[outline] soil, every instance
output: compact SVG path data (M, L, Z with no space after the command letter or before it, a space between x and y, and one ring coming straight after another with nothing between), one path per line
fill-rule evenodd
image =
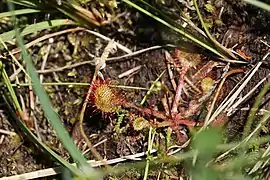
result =
M270 44L269 30L270 26L270 14L262 10L238 1L229 0L227 1L220 0L212 2L219 11L224 6L222 17L223 24L214 26L210 31L214 34L219 34L218 40L227 44L228 49L233 47L244 52L248 56L253 58L245 65L231 65L235 68L243 68L246 72L262 59L269 49L262 41ZM101 156L107 159L112 159L127 155L139 153L147 150L147 138L148 130L135 131L128 117L124 118L120 126L123 130L118 132L114 129L117 123L117 114L104 114L99 111L90 103L85 114L84 129L93 144L105 141L96 147ZM165 74L161 80L170 91L174 92L168 73L165 51L169 52L173 56L174 50L171 48L149 51L136 56L126 58L119 61L108 62L103 72L104 77L120 85L149 88L161 73L165 70ZM91 59L89 53L99 57L108 43L85 32L77 32L71 34L81 40L81 47L77 48L71 40L71 35L62 35L55 38L52 44L45 41L30 49L32 56L36 63L36 68L41 70L42 56L50 44L52 49L49 54L46 69L52 69L64 66L69 63L76 63ZM1 141L0 152L0 162L0 177L9 176L57 166L54 162L34 146L25 136L20 133L20 135L10 136L0 135L0 139L5 138ZM175 34L169 33L167 29L148 17L134 12L134 10L129 10L133 13L125 19L124 22L131 18L134 22L133 30L118 32L118 23L95 30L114 39L134 51L153 45L175 43L170 40L175 39ZM83 151L87 150L80 133L77 120L86 94L89 86L45 86L46 91L48 92L56 111L79 148ZM33 114L38 127L37 131L42 141L63 157L71 160L68 154L56 136L55 132L44 116L39 103L35 103L34 109L30 110L30 91L28 87L21 87L16 89L17 94L23 97L26 111ZM94 66L84 65L76 68L50 73L44 73L44 82L90 82L94 72ZM241 137L248 111L238 110L230 117L226 127L229 142ZM267 57L260 68L246 87L242 95L250 91L259 81L270 73L270 57ZM18 132L14 127L13 121L3 103L1 103L0 129ZM120 91L128 101L138 105L145 95L147 91L122 89ZM164 111L161 101L165 93L154 93L143 106ZM223 98L237 84L244 74L238 74L229 78L223 90ZM158 135L155 141L160 143L158 147L160 151L164 151L167 127L157 129ZM177 131L173 135L173 142L179 145L183 144L187 139L188 133L184 127L180 130L176 130L182 133L182 142L177 136ZM142 179L142 173L136 170L124 174L120 179ZM239 108L250 108L261 87ZM211 60L207 51L202 52L199 68ZM119 74L141 65L139 70L123 78L118 78ZM172 168L170 177L182 175L185 173L179 168ZM218 79L222 73L219 68L214 68L210 75ZM268 108L269 94L264 97L264 107ZM119 50L111 56L123 55L124 53ZM188 109L190 102L183 103L184 110ZM140 115L133 107L128 109L135 114ZM156 178L158 174L154 170L150 178ZM94 159L89 152L85 154L88 159ZM190 100L198 100L197 96L193 94L194 98L184 98ZM200 8L204 9L204 2L200 1ZM211 16L207 12L202 11L205 17ZM40 36L53 32L46 30ZM37 37L29 37L28 42ZM25 82L22 76L19 81ZM90 42L84 46L84 41ZM10 68L9 75L13 73ZM199 47L191 47L195 50Z

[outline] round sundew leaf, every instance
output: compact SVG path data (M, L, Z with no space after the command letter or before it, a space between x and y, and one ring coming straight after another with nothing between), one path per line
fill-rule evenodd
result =
M207 94L213 87L215 82L211 77L207 77L203 79L201 83L201 86L204 94Z
M142 117L138 117L133 121L133 125L134 129L138 131L143 129L147 127L149 127L149 125L150 125L148 121Z

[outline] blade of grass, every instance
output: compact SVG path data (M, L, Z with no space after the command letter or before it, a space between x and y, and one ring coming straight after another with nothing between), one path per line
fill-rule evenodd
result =
M67 131L64 127L59 117L52 107L52 105L48 96L44 89L40 84L40 81L36 72L36 70L34 66L33 65L32 60L30 56L27 52L24 46L23 37L19 32L15 23L15 29L16 39L18 43L18 46L21 48L22 52L22 58L25 62L27 69L28 73L30 76L33 83L33 87L40 100L41 107L43 108L44 112L45 115L54 128L59 139L60 139L64 146L68 151L75 162L78 163L81 168L85 171L87 170L91 172L95 171L90 167L88 163L80 151L76 146L73 141L70 137ZM8 3L8 4L10 11L14 11L14 7L12 3ZM15 19L15 15L13 15L13 24Z
M216 158L216 162L219 161L229 154L231 152L238 148L242 145L247 143L253 138L257 138L258 134L260 131L262 127L267 121L270 117L270 112L268 111L267 111L260 120L260 121L252 132L247 134L247 137L243 136L243 139L235 146L229 150L224 153L220 155ZM270 86L270 82L268 82L261 91L260 94L262 94L268 89L269 91ZM257 99L256 101L260 101L262 99L258 98ZM254 103L257 104L257 102ZM252 110L251 113L253 113Z
M124 2L140 11L145 14L151 17L157 21L168 27L178 33L189 39L195 43L207 49L217 55L225 59L229 59L227 57L222 54L214 48L200 40L196 38L192 35L187 32L180 29L172 25L160 18L153 14L149 12L132 2L128 0L123 0Z
M198 16L202 26L203 26L204 29L206 34L210 40L211 40L214 45L224 53L228 55L230 55L228 56L234 59L236 59L235 55L222 45L217 41L216 40L211 34L208 29L208 28L204 22L203 18L198 7L197 0L193 0L194 5ZM227 59L229 59L228 57Z
M65 160L54 152L39 140L28 128L18 117L14 111L13 111L11 106L6 95L3 95L3 99L4 99L10 111L12 116L16 121L19 126L22 130L27 136L29 138L37 145L45 151L43 152L46 152L50 154L55 160L71 171L77 175L80 175L81 173L79 170L70 164ZM17 98L14 90L12 87L7 74L3 66L2 61L0 61L0 64L1 76L10 94L9 95L12 101L13 106L16 111L19 114L23 114L22 109Z
M92 25L99 26L101 25L95 17L92 12L78 5L74 2L63 2L61 6L57 6L56 9L62 13L69 17L78 23L87 27L87 26Z
M73 141L68 134L66 130L63 126L59 118L59 117L53 109L50 101L48 96L45 91L41 86L39 82L39 78L38 77L35 69L32 63L31 57L29 56L24 48L23 44L23 40L19 38L20 36L18 31L17 33L17 37L19 45L22 50L22 55L27 67L28 73L30 76L33 82L33 87L40 100L40 103L44 111L45 115L50 122L53 126L56 131L57 135L59 138L63 143L65 147L69 152L73 159L82 166L88 165L88 164L84 158L81 153L75 145Z
M29 25L24 28L20 28L21 34L20 32L20 36L24 36L35 32L43 30L48 29L59 26L66 25L74 25L75 23L75 22L65 19L58 19L56 20L46 21L34 24ZM16 34L16 31L14 30L0 34L0 37L4 42L11 41L15 38Z
M10 114L16 122L21 130L26 134L28 138L40 148L46 153L52 157L59 163L64 167L65 167L71 171L73 173L78 176L82 176L83 175L81 171L80 171L75 167L73 166L61 157L58 155L43 143L31 132L25 124L21 121L13 110L9 102L7 97L4 95L2 96L9 110ZM12 99L13 103L15 99L13 97ZM19 108L18 106L17 108ZM14 97L14 94L13 95Z
M270 11L270 5L260 1L256 0L242 0L245 2L253 5L263 9L267 11Z
M148 139L148 143L147 158L145 167L143 180L147 180L148 175L149 171L149 169L151 157L150 155L153 147L153 142L155 138L155 133L156 133L155 129L153 129L150 125Z
M251 109L248 117L246 123L245 128L244 126L243 137L242 136L243 140L245 138L249 135L253 121L255 120L255 116L264 97L267 92L269 91L270 87L270 82L268 82L263 88L257 97L255 102Z
M181 25L173 20L173 18L180 18L178 17L174 17L172 18L167 16L165 13L158 9L154 7L148 3L143 0L140 0L140 2L141 2L149 8L154 12L162 17L162 19L168 22L176 27L185 31L186 27L181 26ZM203 30L199 29L185 14L185 13L182 12L181 15L182 15L181 18L182 19L186 22L195 30L203 36L207 38L207 37ZM194 38L196 38L201 41L210 46L211 46L211 44L207 42L206 42L201 38L193 34ZM176 3L176 5L180 11L182 11L180 6Z
M40 10L34 9L23 9L19 10L15 10L14 13L16 15L28 14L32 13L36 13L40 12ZM12 12L2 12L4 13L0 13L0 18L12 16Z
M0 64L1 76L3 80L5 86L6 85L7 88L9 92L11 97L12 97L13 101L13 107L14 107L16 111L22 111L21 107L18 101L14 91L9 80L9 78L3 66L2 60L1 62L0 60Z
M159 80L161 79L165 72L165 70L164 70L153 83L150 88L147 92L146 95L145 95L140 103L140 105L143 105L146 101L147 99L150 95L154 89Z
M12 3L23 6L28 7L34 8L38 7L37 3L27 0L9 0L10 3Z

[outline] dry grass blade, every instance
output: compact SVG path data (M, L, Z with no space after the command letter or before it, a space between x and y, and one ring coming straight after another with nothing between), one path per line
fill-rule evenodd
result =
M51 168L35 171L19 175L9 176L11 177L4 177L0 178L0 180L29 180L34 179L47 177L52 176L63 173L63 171L62 167L54 167L56 168ZM114 159L109 160L105 160L99 161L90 160L87 162L92 164L90 165L93 167L98 167L102 166L106 164L114 164L122 162L129 160L142 160L141 156L142 157L146 155L146 153L145 152L141 152L133 155L130 155ZM155 153L158 150L153 149L150 153L151 154ZM74 166L75 166L75 164L71 164Z
M263 161L258 161L249 172L248 174L251 174L255 172L260 169L264 168L268 163L270 160L269 158L267 160ZM268 157L269 157L269 156L270 154L270 147L269 145L263 154L261 158L264 159Z
M85 28L76 27L76 28L67 29L53 33L49 34L47 34L32 41L26 44L25 43L25 48L27 49L35 45L40 42L53 37L56 36L57 36L67 33L74 32L78 31L85 30ZM11 51L11 52L13 55L18 53L22 51L21 50L20 48L16 48Z
M101 34L97 32L89 30L84 30L87 32L94 35L107 41L110 42L112 41L112 39ZM114 42L117 47L125 52L129 54L130 53L132 53L132 51L126 47L120 44L121 43Z
M222 154L216 158L215 162L217 162L221 160L226 157L229 153L235 150L242 145L248 142L252 137L258 133L258 132L262 127L268 120L270 117L270 111L267 111L261 119L260 122L252 132L245 138L239 143L235 146L229 150ZM265 89L269 89L270 85L270 81L265 87Z
M227 78L229 76L236 73L240 73L244 71L240 69L235 69L237 70L232 70L227 73L226 76L222 79L221 83L220 83L215 95L210 107L210 110L208 112L207 116L206 116L204 125L202 129L207 127L211 122L210 120L211 114L214 108L214 106L220 93L222 87L225 82L225 81Z
M257 64L248 74L248 76L246 76L242 79L244 80L239 82L243 82L238 88L237 84L236 87L231 91L234 91L234 93L229 93L229 94L225 99L219 106L215 111L211 117L210 118L208 122L208 124L215 120L222 111L228 111L228 110L233 103L234 103L236 99L243 90L244 88L248 83L254 75L258 70L260 66L261 66L263 61L265 60L269 53L267 53L262 60L258 63Z
M235 112L236 112L238 106L247 100L256 90L260 86L270 77L270 72L269 74L257 83L255 87L254 87L243 97L242 97L236 102L228 109L227 115L230 116Z
M206 34L211 41L218 49L227 55L230 55L227 57L230 57L234 59L236 59L235 55L228 49L222 45L212 36L207 27L200 12L197 2L197 0L193 0L194 5L197 12L199 18L204 29Z

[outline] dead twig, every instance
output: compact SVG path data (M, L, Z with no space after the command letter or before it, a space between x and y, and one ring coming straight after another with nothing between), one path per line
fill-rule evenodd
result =
M80 127L80 131L89 148L93 154L98 160L102 159L98 152L95 149L84 131L83 126L84 115L88 102L88 100L90 96L92 89L92 87L93 81L94 83L97 78L98 74L100 71L100 70L104 68L106 64L106 60L111 52L116 48L114 42L115 41L110 41L108 45L106 47L101 57L97 59L96 64L96 66L93 78L88 91L80 113L79 123Z
M129 70L122 73L118 75L118 78L122 78L126 76L130 76L128 75L132 74L140 69L141 69L142 65L140 65L135 67L131 69L129 69Z
M19 175L16 175L8 177L4 177L0 178L0 180L22 180L20 179L29 180L34 179L51 176L63 173L63 168L61 167L54 167L56 168L51 168L35 171ZM145 152L141 152L133 155L124 156L119 158L108 160L104 160L98 161L90 160L88 161L91 166L94 167L99 167L104 165L120 163L128 160L142 160L141 156L142 157L146 155L146 153ZM150 153L152 154L156 152L158 150L153 149ZM74 165L75 167L75 163L71 165Z
M30 42L26 44L25 43L25 48L27 49L31 47L40 42L53 37L56 36L57 36L68 33L73 32L85 30L85 28L78 27L76 28L68 29L64 30L49 34L47 34ZM22 49L16 48L11 51L11 52L13 55L18 53L22 51L20 50Z
M159 49L165 47L176 47L173 45L167 44L169 45L161 46L155 46L140 50L133 52L129 54L124 55L116 57L107 58L106 63L114 63L119 60L126 58L129 58L155 49ZM80 66L88 64L93 65L94 65L94 58L93 60L85 61L73 64L68 65L61 67L52 69L38 70L37 69L37 73L43 74L48 73L56 72L60 72L64 70L69 69L75 68ZM21 69L20 68L16 70L16 72L9 77L10 81L14 81L16 76L20 73Z

